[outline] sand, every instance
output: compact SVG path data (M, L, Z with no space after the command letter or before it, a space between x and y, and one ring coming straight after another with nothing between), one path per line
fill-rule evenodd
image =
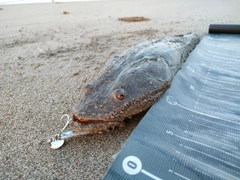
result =
M117 129L109 133L83 136L68 140L63 147L58 150L51 150L48 143L38 143L42 139L58 133L64 125L65 121L59 122L62 114L71 114L72 108L76 102L81 88L91 77L95 76L109 59L137 43L153 38L186 33L195 30L201 37L208 32L209 23L240 23L240 4L238 0L214 0L210 1L204 0L199 1L185 0L151 0L147 1L139 0L137 1L108 1L21 5L1 6L0 13L0 149L1 153L0 160L0 179L101 179L113 161L112 156L119 151L144 114L138 115L126 122L126 127L122 129ZM143 16L151 20L131 23L118 21L118 17L129 17L132 16Z

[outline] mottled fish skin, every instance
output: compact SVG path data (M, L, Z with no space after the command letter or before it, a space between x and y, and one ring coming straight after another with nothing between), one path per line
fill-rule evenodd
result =
M72 128L77 132L81 131L94 132L102 131L115 126L123 126L123 120L147 109L157 101L169 87L174 76L181 67L183 63L199 41L199 39L195 33L189 33L189 34L165 37L160 39L154 39L138 44L122 53L120 56L116 56L107 63L98 76L85 85L81 90L79 100L73 110L73 119Z

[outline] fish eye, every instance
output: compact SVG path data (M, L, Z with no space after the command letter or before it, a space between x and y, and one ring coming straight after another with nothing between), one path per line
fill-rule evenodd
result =
M124 99L124 94L120 93L122 94L118 94L117 98L120 100Z
M115 89L113 92L113 97L118 100L123 100L124 99L126 95L126 91L123 89Z

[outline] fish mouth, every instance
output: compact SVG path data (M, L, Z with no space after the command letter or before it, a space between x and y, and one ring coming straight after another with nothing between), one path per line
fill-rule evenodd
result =
M71 124L71 128L72 128L74 132L84 132L93 133L97 133L105 131L108 132L116 127L124 127L125 125L123 121L116 121L108 119L108 120L88 118L81 118L73 114L73 116L72 120L73 120Z
M72 119L73 121L78 122L84 124L91 124L100 123L113 122L110 120L106 120L98 118L88 118L78 117L77 115L73 114Z

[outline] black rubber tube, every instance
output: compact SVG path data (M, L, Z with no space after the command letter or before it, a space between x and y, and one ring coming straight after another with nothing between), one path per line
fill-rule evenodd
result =
M209 29L209 33L214 33L229 34L240 34L240 24L210 24Z

